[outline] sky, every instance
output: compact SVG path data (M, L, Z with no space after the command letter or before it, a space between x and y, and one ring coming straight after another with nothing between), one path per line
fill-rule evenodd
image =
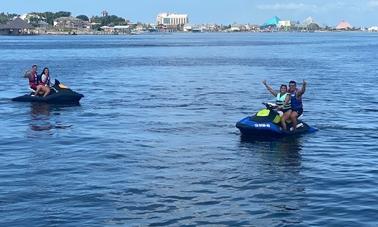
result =
M336 26L341 20L346 20L354 27L378 25L378 0L280 0L282 1L274 0L0 0L0 12L5 12L22 14L35 11L40 12L50 11L54 12L59 11L69 11L75 16L82 14L89 16L100 15L101 11L106 10L111 14L123 17L133 22L155 23L156 15L161 12L167 12L189 14L190 24L215 23L221 24L246 23L261 24L271 17L276 16L283 20L302 21L311 15L320 25Z

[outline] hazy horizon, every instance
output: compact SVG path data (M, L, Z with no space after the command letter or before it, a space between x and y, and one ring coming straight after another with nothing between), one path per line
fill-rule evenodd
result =
M212 23L228 24L237 23L252 23L261 24L271 17L276 16L283 20L302 21L311 15L319 24L324 25L335 26L342 20L347 20L353 27L378 25L378 0L370 0L350 1L352 0L330 2L325 0L313 0L301 1L295 0L287 1L267 0L263 2L255 0L221 0L223 1L209 0L206 2L199 0L146 0L132 1L110 0L104 1L96 0L92 1L86 0L78 0L70 2L61 0L56 0L53 2L47 2L43 0L14 0L11 2L0 2L1 12L23 14L32 12L59 11L69 11L75 16L82 14L89 16L100 15L103 10L107 10L111 14L123 17L134 22L154 23L157 14L163 12L185 13L189 15L189 19L191 24Z

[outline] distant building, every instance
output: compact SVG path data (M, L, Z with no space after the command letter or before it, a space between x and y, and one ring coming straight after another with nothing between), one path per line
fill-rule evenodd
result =
M231 32L240 32L242 29L242 25L236 24L232 24L229 30Z
M378 26L373 26L367 29L369 30L367 31L372 32L378 32Z
M305 27L304 28L308 26L313 23L316 23L314 19L312 17L308 17L302 22L301 27Z
M103 17L107 17L109 15L108 12L109 11L103 10L101 13L101 14Z
M292 27L293 23L289 20L282 20L278 21L277 27L284 29L288 29Z
M108 33L113 33L114 31L114 27L106 26L101 26L100 29L105 32Z
M54 27L60 30L73 29L86 29L90 28L90 23L74 17L61 17L54 20Z
M348 30L352 29L352 27L348 22L343 20L343 21L340 22L336 27L337 30Z
M264 23L261 27L263 29L271 28L275 28L278 27L279 22L281 21L280 18L276 17L278 16L273 16L275 17L271 18Z
M187 24L183 26L183 31L187 32L191 32L193 27L191 25Z
M179 25L182 26L189 23L188 16L187 14L183 14L165 13L161 13L157 15L156 21L158 25L173 26L171 25L175 26Z
M130 25L117 25L119 26L114 26L114 31L118 33L130 33L131 31Z
M13 20L8 22L5 24L1 24L0 27L0 34L3 35L15 35L32 34L33 32L34 27L25 21L18 17Z
M39 21L38 23L38 27L41 28L47 29L50 25L46 22L44 21Z
M302 21L301 28L309 31L321 30L319 29L321 29L317 22L311 17L306 18L303 22Z
M29 23L32 23L30 22L34 19L35 20L45 20L45 18L38 15L34 13L26 13L28 14L24 14L20 16L21 19Z

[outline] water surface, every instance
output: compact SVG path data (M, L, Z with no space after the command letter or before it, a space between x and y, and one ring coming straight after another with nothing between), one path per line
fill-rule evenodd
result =
M319 226L330 225L377 226L378 174L377 113L378 95L375 84L377 79L378 35L369 33L281 33L263 34L186 34L119 36L60 36L0 37L0 78L0 119L1 123L0 142L0 224L4 226L92 226L135 225L148 226L186 225ZM291 80L307 80L308 88L304 97L305 112L303 120L321 130L314 134L274 141L243 141L235 125L236 121L255 112L262 107L261 102L273 99L260 82L265 78L275 88ZM22 75L33 64L49 67L53 77L86 96L79 106L57 106L11 102L10 98L26 93L27 87Z

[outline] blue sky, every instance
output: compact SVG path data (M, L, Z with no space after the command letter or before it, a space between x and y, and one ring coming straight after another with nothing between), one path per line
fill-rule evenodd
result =
M267 19L273 16L277 16L282 19L286 19L302 21L309 16L312 16L318 23L333 26L342 20L346 20L354 26L367 26L378 25L378 0L286 0L209 0L101 0L0 0L0 12L15 12L21 14L33 11L71 11L73 15L84 14L90 16L95 15L99 15L101 11L105 9L111 14L121 16L134 22L139 21L149 23L153 23L158 12L167 12L188 13L191 23L219 23L228 24L236 22L241 23L252 23L261 24Z

